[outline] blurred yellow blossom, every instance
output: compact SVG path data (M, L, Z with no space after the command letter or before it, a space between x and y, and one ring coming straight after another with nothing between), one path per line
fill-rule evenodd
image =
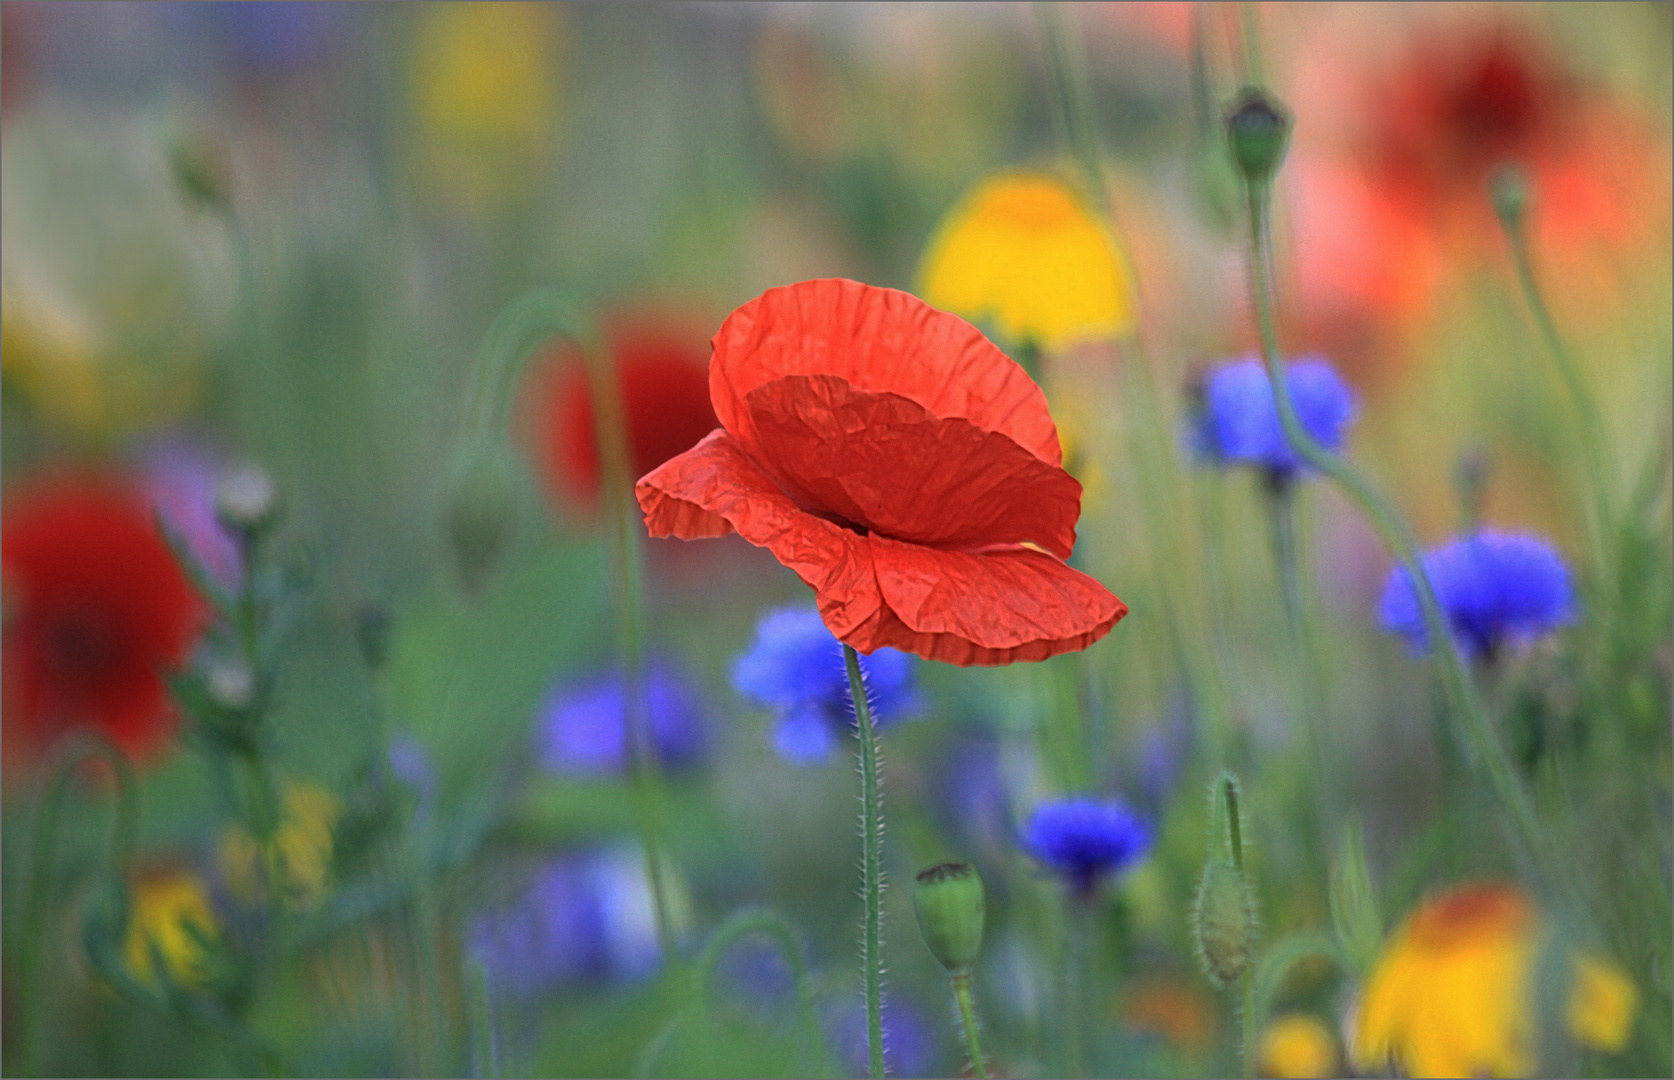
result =
M1051 350L1083 341L1122 336L1132 332L1138 319L1132 272L1108 229L1065 181L1045 173L1007 173L984 180L947 214L927 249L920 270L919 293L927 303L974 320L989 320L1008 346L1028 342Z
M429 171L444 194L479 212L520 192L531 182L555 132L557 116L556 80L562 28L558 6L532 3L449 3L421 6L410 71L412 102Z
M1539 912L1524 894L1508 885L1482 884L1461 887L1425 901L1387 941L1366 986L1353 1037L1354 1064L1363 1071L1379 1071L1393 1058L1411 1076L1520 1076L1536 1069L1533 969L1543 936ZM1576 953L1567 1011L1569 1033L1584 1045L1617 1051L1627 1044L1638 994L1618 968L1598 958Z
M155 986L158 980L153 965L153 952L163 960L169 979L182 986L200 986L208 979L208 945L217 935L217 925L205 887L195 874L179 869L142 876L134 885L130 918L124 944L124 957L128 968L138 980Z
M1260 1074L1267 1077L1284 1078L1332 1077L1341 1074L1336 1040L1328 1026L1314 1016L1302 1013L1291 1013L1271 1022L1262 1033L1257 1056Z
M333 848L333 831L343 809L338 799L323 788L309 783L287 783L283 788L281 820L265 853L262 844L241 827L233 826L223 836L220 851L222 866L230 891L241 900L250 901L261 895L263 878L270 874L278 881L285 896L303 908L317 903L326 891Z

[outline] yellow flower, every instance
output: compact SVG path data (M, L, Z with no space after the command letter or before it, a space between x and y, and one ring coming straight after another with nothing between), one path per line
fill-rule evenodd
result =
M411 64L412 101L432 175L445 192L477 210L518 193L539 172L535 167L546 151L556 125L556 71L561 32L557 7L530 3L449 3L422 6Z
M921 267L919 291L925 302L974 320L990 320L998 334L1010 344L1029 342L1051 350L1084 341L1123 336L1134 330L1137 316L1133 280L1125 259L1108 230L1065 182L1049 174L1015 173L997 175L981 183L948 214L928 247Z
M142 877L135 883L128 929L124 941L124 960L136 979L155 986L158 981L153 965L153 952L161 958L170 979L181 986L200 986L208 979L208 941L217 937L217 924L205 888L196 875L186 871L168 871Z
M1268 1077L1291 1078L1333 1077L1340 1074L1336 1040L1328 1026L1314 1016L1294 1012L1268 1024L1262 1035L1258 1051L1260 1074Z
M267 849L244 829L235 825L224 834L220 850L222 869L232 894L248 902L261 895L263 879L275 878L286 897L299 907L312 906L322 898L327 884L333 847L333 830L343 808L335 796L315 784L287 783L282 791L282 817Z
M1539 912L1527 897L1510 885L1482 884L1458 888L1424 902L1387 941L1366 985L1353 1040L1354 1063L1363 1071L1380 1070L1393 1057L1410 1076L1521 1076L1536 1070L1533 969L1544 937ZM1617 1051L1627 1044L1638 994L1619 969L1601 959L1576 952L1567 1008L1569 1033L1582 1044Z

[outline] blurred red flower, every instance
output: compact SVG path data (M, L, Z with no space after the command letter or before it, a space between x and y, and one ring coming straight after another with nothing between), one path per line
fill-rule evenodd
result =
M1057 434L1043 394L1019 367L969 324L902 292L831 278L771 290L733 312L714 337L708 388L722 428L640 480L636 490L651 535L693 539L737 533L772 553L814 590L824 622L839 639L867 654L885 645L961 666L1007 664L1082 649L1106 634L1128 609L1097 581L1067 566L1080 510L1081 485L1063 470Z
M183 662L203 621L205 609L156 527L144 499L112 479L90 476L68 476L35 482L8 499L0 542L0 562L5 576L4 705L7 762L40 754L68 730L96 727L131 755L143 757L156 753L175 730L176 718L161 675Z
M696 444L718 423L709 399L703 338L684 333L672 322L623 319L607 323L603 332L617 367L629 437L632 474L638 477ZM539 466L556 499L587 503L597 500L600 483L593 398L585 361L574 348L556 349L534 392L545 415L537 422Z

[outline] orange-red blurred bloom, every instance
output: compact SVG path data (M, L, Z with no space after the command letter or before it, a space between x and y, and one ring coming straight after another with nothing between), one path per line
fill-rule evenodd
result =
M709 399L704 341L683 334L672 324L623 320L605 325L604 334L618 372L634 477L640 476L696 444L718 423ZM537 426L541 433L538 451L542 472L556 497L588 503L599 495L600 472L593 400L586 363L573 349L561 349L537 390L545 414Z
M831 278L771 290L732 313L713 340L709 391L722 428L639 481L637 493L651 535L692 539L737 533L771 552L815 590L824 622L840 640L867 654L884 645L958 665L997 665L1081 650L1107 633L1128 609L1099 583L1064 564L1074 545L1082 486L1063 470L1056 431L1042 393L1020 368L969 324L902 292Z
M79 475L39 482L18 492L6 505L0 552L5 579L4 706L7 757L39 754L70 729L88 726L100 730L130 754L144 756L158 750L175 729L175 718L161 674L184 660L202 623L204 608L156 528L143 498L110 479Z

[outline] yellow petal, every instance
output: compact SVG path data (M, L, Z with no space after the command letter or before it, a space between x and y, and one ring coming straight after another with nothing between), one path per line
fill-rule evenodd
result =
M1611 1052L1619 1052L1625 1048L1630 1038L1638 1001L1637 990L1625 974L1610 962L1597 957L1579 954L1575 958L1575 979L1567 1010L1568 1027L1576 1040L1590 1047Z

